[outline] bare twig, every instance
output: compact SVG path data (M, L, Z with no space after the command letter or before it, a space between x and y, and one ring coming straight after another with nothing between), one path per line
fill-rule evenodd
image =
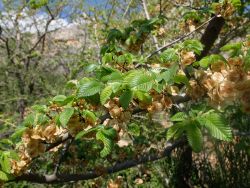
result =
M54 173L52 174L56 174L54 175L58 174L59 169L64 157L68 150L73 140L73 138L70 138L69 140L64 146L61 150L59 159L58 160L58 161L55 166Z
M207 24L217 17L218 16L214 16L202 24L194 30L186 34L185 34L179 38L161 47L152 53L147 56L146 58L150 58L151 57L159 52L161 52L167 48L177 43L178 42L179 42L191 35L196 32L202 28Z
M126 15L129 10L130 7L133 2L133 0L130 0L130 1L122 17L123 18L125 18Z
M150 20L150 16L147 8L147 4L146 0L142 0L142 3L145 15L147 20ZM158 41L156 37L156 36L153 36L153 40L156 48L158 51L159 47L158 45Z

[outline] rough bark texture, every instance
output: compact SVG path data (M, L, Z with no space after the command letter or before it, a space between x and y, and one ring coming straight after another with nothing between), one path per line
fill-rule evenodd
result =
M197 60L201 60L200 59L208 54L214 43L218 37L221 30L225 22L224 18L222 17L215 17L208 25L205 31L200 40L203 45L204 45L204 49L199 57L197 57Z

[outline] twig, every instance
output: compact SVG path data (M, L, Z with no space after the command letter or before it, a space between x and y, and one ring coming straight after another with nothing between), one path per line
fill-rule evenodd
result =
M161 52L167 48L173 45L178 42L182 41L185 38L191 35L203 27L214 19L215 18L220 16L214 16L202 24L194 30L186 34L185 34L181 37L161 47L152 53L147 56L146 58L150 58L151 57L159 52Z
M133 1L134 0L130 0L130 1L122 17L123 18L125 18L126 15Z
M59 169L64 157L68 150L73 140L73 138L70 138L69 140L64 146L61 150L59 159L55 166L54 173L52 174L56 174L54 175L58 174Z
M150 20L150 16L148 11L147 6L146 0L142 0L142 3L145 15L147 20ZM159 49L157 37L156 39L156 36L153 36L153 40L157 50Z

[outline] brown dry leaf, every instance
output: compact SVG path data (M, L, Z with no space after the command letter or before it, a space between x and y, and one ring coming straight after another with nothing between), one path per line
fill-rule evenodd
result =
M194 52L190 51L186 52L188 51L182 51L181 54L181 61L182 65L186 66L192 64L196 60Z

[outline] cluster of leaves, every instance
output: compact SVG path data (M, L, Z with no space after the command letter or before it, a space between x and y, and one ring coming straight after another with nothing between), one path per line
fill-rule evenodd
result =
M186 136L189 144L196 153L202 150L203 133L207 131L214 138L227 141L232 139L231 129L221 112L207 105L209 98L206 94L205 84L196 80L196 74L201 72L206 76L211 74L212 66L221 61L226 65L229 61L221 55L210 55L196 62L196 56L201 54L203 46L198 40L190 39L165 50L155 59L148 59L138 53L149 34L162 24L165 18L160 17L152 20L139 20L134 22L122 32L117 29L111 30L107 37L107 42L101 50L102 60L102 65L88 67L93 73L95 77L85 77L79 80L72 80L67 83L67 87L73 90L68 96L58 95L53 98L48 105L35 105L20 127L9 139L16 143L17 153L2 151L0 159L1 170L0 179L5 181L11 179L7 176L18 174L25 169L21 169L17 172L13 171L12 162L18 165L18 161L25 161L23 167L27 168L31 160L44 153L46 149L31 154L29 144L33 142L43 145L54 143L66 134L78 141L84 142L90 139L102 147L97 147L99 155L106 160L113 152L117 142L127 133L135 140L142 134L143 124L137 122L131 117L137 110L149 114L149 118L158 113L164 111L171 117L169 122L175 124L166 129L164 126L159 134L167 132L166 140L175 139ZM230 57L238 57L243 60L244 74L249 70L249 40L247 44L243 43L229 44L221 48L222 51L230 52ZM178 103L174 100L175 96L188 98L188 104L184 104L184 108L179 108ZM31 1L31 7L35 8L46 5L47 1ZM48 135L41 134L49 127L53 125ZM138 67L137 64L148 65L146 69ZM193 105L198 99L201 105ZM249 85L249 77L243 78L248 82L247 89ZM197 90L204 92L197 96ZM56 131L60 127L60 134ZM7 145L14 146L13 142ZM95 150L94 145L90 150ZM24 154L27 159L23 160Z

